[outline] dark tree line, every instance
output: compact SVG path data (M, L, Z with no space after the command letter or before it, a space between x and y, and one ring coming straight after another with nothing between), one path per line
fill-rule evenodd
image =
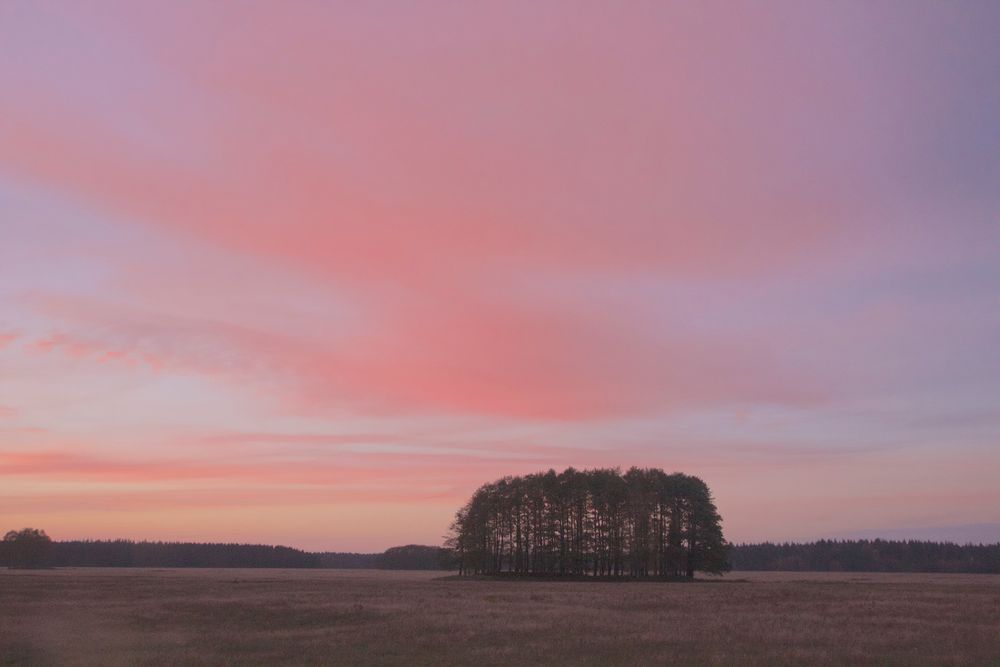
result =
M318 566L317 555L288 547L244 544L204 543L140 542L127 540L106 541L76 541L54 542L51 555L51 565L65 567L198 567L231 568L247 567L254 568L305 568Z
M721 573L727 570L727 545L723 537L720 518L707 485L698 478L678 473L668 474L659 469L630 468L624 475L617 469L576 470L570 467L561 473L553 471L500 479L481 487L457 513L448 545L454 550L461 574L497 574L623 577L693 577L696 571Z
M817 571L982 573L1000 573L1000 543L989 545L962 545L922 541L889 541L876 539L872 540L825 540L804 544L784 543L740 544L733 547L729 555L734 570Z
M317 561L316 567L332 569L371 569L377 567L381 554L375 553L331 552L320 552L315 554Z
M0 566L20 567L199 567L222 568L367 568L390 569L447 569L451 562L450 552L440 547L413 545L391 548L382 553L306 552L291 547L229 543L187 543L120 540L86 540L53 542L42 530L26 529L19 531L10 531L0 543Z
M407 545L389 548L376 559L376 567L383 569L418 570L438 570L457 569L453 553L450 549L439 547L419 545Z
M407 545L388 548L384 553L338 553L332 552L315 554L318 558L318 567L327 568L363 568L409 570L441 570L456 569L452 552L448 549L436 546L416 545Z
M25 529L8 532L0 542L0 566L23 567L221 567L435 569L469 572L510 572L509 568L494 570L476 567L475 552L458 553L443 547L411 545L390 548L383 553L306 552L287 547L239 544L208 544L130 541L126 540L52 542L42 530ZM988 545L966 545L919 541L876 540L826 540L805 544L783 543L743 544L728 546L728 559L735 570L982 573L1000 574L1000 543ZM552 570L516 569L521 573L560 574L558 567L562 543L557 516L555 533L539 536L533 543L554 545L547 555L535 554L534 564L551 564ZM573 552L574 534L572 524L567 535L566 567L560 573L574 575L571 563L583 562L582 574L594 574L591 552L579 559ZM530 528L522 524L522 541L531 539ZM501 559L505 563L512 562L508 545ZM618 561L628 564L632 558L627 554ZM676 570L665 569L665 576L675 576ZM576 517L571 507L569 518L574 525ZM624 568L622 575L639 576ZM611 558L611 577L616 572ZM590 524L584 520L585 533ZM517 542L515 521L515 553Z

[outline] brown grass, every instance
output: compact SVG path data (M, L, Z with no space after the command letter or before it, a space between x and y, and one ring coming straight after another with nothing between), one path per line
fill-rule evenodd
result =
M719 582L671 583L627 583L459 580L441 579L438 573L327 570L222 570L65 569L50 571L0 571L0 664L48 665L309 664L368 665L620 664L743 665L859 664L884 665L1000 665L1000 575L893 575L801 573L736 573Z

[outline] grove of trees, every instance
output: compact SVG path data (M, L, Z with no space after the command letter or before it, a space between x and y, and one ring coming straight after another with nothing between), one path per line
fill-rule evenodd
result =
M728 546L721 531L721 520L707 485L699 478L683 474L633 467L623 474L619 469L576 470L571 467L559 474L552 470L524 476L506 477L480 487L456 516L448 546L453 549L461 574L497 574L620 577L693 577L696 571L720 574L728 569L727 554Z

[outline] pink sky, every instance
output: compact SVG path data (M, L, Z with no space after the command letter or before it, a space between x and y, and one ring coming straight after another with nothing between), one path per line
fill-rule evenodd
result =
M48 3L0 4L0 529L40 526L58 539L115 537L281 543L312 549L379 550L398 543L438 543L456 509L483 481L548 468L643 465L697 474L711 485L731 541L802 539L876 531L931 537L974 523L973 539L1000 541L1000 42L1000 10L988 3L635 3L625 7L580 3L240 3Z

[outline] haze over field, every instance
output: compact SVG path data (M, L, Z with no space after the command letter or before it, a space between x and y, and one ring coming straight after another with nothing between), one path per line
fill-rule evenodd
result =
M622 8L574 3L240 3L238 13L227 3L0 2L0 529L40 526L56 539L114 538L277 543L313 550L378 551L395 544L438 544L456 510L485 481L552 468L645 465L698 475L712 487L729 541L796 540L836 535L1000 542L1000 81L1000 4L971 2L650 3Z

